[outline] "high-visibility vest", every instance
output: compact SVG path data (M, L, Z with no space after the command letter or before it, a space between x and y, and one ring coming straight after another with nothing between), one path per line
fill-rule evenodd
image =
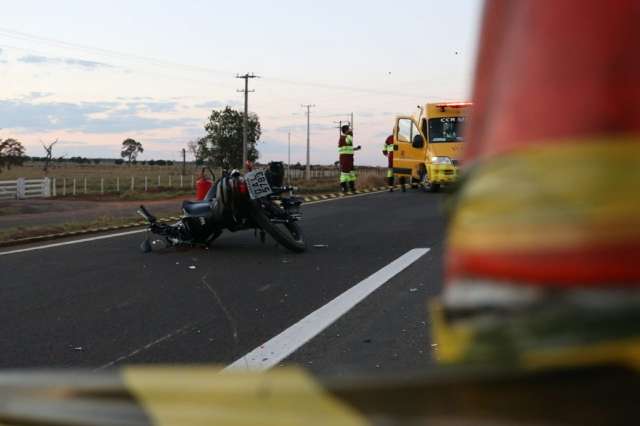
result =
M387 144L385 143L383 150L389 153L394 151L394 144Z
M341 139L344 138L345 145L341 146L338 147L338 153L341 155L345 154L348 155L353 155L354 152L353 147L353 137L350 135L345 135L347 136L342 136Z

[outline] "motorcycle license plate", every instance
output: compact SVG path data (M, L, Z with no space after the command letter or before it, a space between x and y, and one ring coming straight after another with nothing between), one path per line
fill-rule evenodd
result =
M269 195L273 193L273 192L267 180L265 173L262 171L253 171L244 175L244 177L248 187L251 199L258 199Z

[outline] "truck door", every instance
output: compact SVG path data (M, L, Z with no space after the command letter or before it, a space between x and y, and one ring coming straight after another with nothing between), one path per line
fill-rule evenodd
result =
M418 129L417 125L412 117L397 117L394 129L394 174L401 175L411 176L415 179L419 179L420 175L419 169L424 165L426 154L426 147L424 138Z

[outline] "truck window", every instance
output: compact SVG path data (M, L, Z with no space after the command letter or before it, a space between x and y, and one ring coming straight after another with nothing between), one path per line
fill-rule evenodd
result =
M415 135L419 134L418 130L414 122L410 119L403 118L398 121L398 141L400 142L411 143Z
M433 143L454 142L463 142L464 140L462 133L465 120L465 117L461 116L459 117L442 117L429 119L429 130L428 134L429 142Z

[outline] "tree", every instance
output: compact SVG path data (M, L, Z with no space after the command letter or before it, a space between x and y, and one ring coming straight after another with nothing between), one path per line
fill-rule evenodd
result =
M143 153L144 151L141 143L130 138L123 141L122 146L121 157L126 158L129 164L136 163L136 159L139 153Z
M4 167L5 168L9 169L13 166L21 166L26 159L24 146L18 141L15 139L9 138L2 141L0 138L0 173Z
M242 168L243 146L243 113L232 109L228 106L221 110L213 110L205 127L207 135L198 141L198 149L196 158L205 159L211 163L226 168ZM256 145L261 135L261 128L258 116L254 114L249 114L248 123L247 158L251 161L255 161L259 155Z
M197 140L187 142L187 152L194 158L195 162L195 167L201 166L204 164L203 153L201 146Z
M45 156L43 170L45 174L47 174L49 166L49 165L52 160L53 149L54 145L58 143L58 139L56 139L56 140L47 145L41 142L42 145L45 151Z

